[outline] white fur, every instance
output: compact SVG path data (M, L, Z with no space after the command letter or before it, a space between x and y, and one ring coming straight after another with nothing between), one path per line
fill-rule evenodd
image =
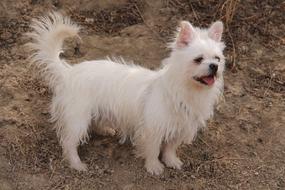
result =
M80 170L87 170L86 165L82 163L78 155L77 148L80 143L85 141L88 136L88 128L92 120L103 117L113 121L122 134L122 139L130 138L136 148L138 155L144 158L147 171L154 174L162 173L164 165L157 159L162 150L162 161L169 167L180 169L183 164L176 155L176 148L182 143L191 143L198 130L205 125L206 120L213 114L213 107L222 91L223 85L224 58L223 54L224 44L217 40L221 34L211 30L195 28L188 22L183 22L187 30L181 29L180 33L184 31L183 38L186 38L187 45L177 37L172 45L172 51L170 55L164 62L164 66L158 70L154 71L134 65L127 64L122 61L103 60L87 61L71 66L58 57L65 38L77 36L79 27L71 22L69 18L63 17L57 13L53 13L32 22L33 33L28 34L34 39L30 45L33 49L33 62L37 63L43 76L53 91L51 110L52 120L56 122L56 127L65 157L69 160L71 167ZM195 76L201 76L208 73L210 63L218 61L212 57L216 55L220 56L219 68L215 83L211 86L203 85L192 78ZM200 66L193 62L194 58L201 54L205 57ZM210 34L214 33L215 39L211 38ZM181 41L185 44L179 45ZM213 28L217 28L214 23Z

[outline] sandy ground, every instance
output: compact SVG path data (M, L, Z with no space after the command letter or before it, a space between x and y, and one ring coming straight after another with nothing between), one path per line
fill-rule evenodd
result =
M79 1L71 0L25 0L19 1L1 0L0 5L0 150L0 190L25 189L121 189L125 190L136 189L285 189L285 60L284 36L285 26L285 3L281 1L263 1L247 0L240 2L232 0L206 1L167 0L159 1L139 1L113 0L99 1L83 0ZM64 57L71 63L87 60L103 58L108 55L121 56L136 63L152 69L157 68L163 58L167 57L169 51L165 45L172 37L179 20L186 19L198 26L205 26L217 19L221 19L226 23L224 39L226 43L227 69L225 73L225 99L217 107L215 116L208 124L208 128L204 131L200 132L192 145L182 145L178 152L184 163L182 171L167 169L162 176L150 176L143 167L143 161L134 157L132 145L119 145L118 138L114 138L92 135L88 143L80 147L80 156L89 166L89 172L79 172L69 169L67 163L62 160L61 149L49 119L48 107L50 102L51 93L26 60L29 54L23 45L28 41L22 35L29 30L28 25L32 18L41 15L50 10L62 10L82 26L82 43L79 45L73 41L66 43Z

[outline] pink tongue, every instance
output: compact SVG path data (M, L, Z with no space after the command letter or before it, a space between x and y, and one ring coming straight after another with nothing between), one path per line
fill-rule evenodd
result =
M202 80L209 85L212 85L215 81L214 82L214 77L208 76L207 77L203 77Z

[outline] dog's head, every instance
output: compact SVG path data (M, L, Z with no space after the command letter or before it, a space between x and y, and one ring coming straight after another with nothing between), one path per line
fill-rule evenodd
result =
M210 88L222 82L225 60L223 52L225 45L221 41L223 30L223 23L219 21L212 24L209 28L205 29L196 28L191 25L188 21L182 21L180 29L174 42L171 44L172 48L171 57L170 55L172 66L176 69L174 69L183 79L185 81L192 86L200 89L206 88Z

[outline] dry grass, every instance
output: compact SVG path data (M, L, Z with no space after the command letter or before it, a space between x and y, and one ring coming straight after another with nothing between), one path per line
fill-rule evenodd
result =
M240 0L225 0L222 4L220 9L219 11L222 16L221 17L222 19L223 17L226 23L227 24L231 23L233 20L233 18L236 12L238 5L240 2Z

